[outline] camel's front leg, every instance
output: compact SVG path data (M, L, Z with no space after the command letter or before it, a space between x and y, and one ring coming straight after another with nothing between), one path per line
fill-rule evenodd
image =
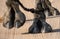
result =
M4 17L3 26L9 28L9 29L13 27L13 16L10 8L7 12L8 13L5 13Z
M14 17L13 12L14 14L14 9L13 11L12 7L9 6L7 2L6 4L7 6L7 10L5 14L4 13L4 17L3 26L10 29L11 28L15 25L13 25L14 21L13 23L14 18L13 20Z

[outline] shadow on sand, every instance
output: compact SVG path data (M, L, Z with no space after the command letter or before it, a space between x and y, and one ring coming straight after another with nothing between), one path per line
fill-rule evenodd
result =
M53 31L51 32L46 32L49 33L60 32L60 29L53 29ZM24 32L26 33L21 33L24 34L42 34L40 33L32 33Z

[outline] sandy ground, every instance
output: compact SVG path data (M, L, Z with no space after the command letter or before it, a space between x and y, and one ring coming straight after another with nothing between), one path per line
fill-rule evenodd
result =
M59 16L57 17L49 18L46 20L52 27L54 32L49 33L45 33L31 34L22 34L28 32L29 27L32 25L33 21L26 21L24 25L20 28L18 28L18 29L14 27L15 28L10 29L4 28L2 24L3 20L3 16L5 12L6 14L7 8L5 4L6 0L0 0L0 39L60 39L60 17ZM30 8L35 8L35 0L20 0L23 4L25 7ZM20 9L26 16L26 20L29 20L34 18L34 15L30 12L28 12L24 10L20 7ZM52 6L56 8L60 11L60 7L59 3L60 5L60 0L50 0L52 4Z

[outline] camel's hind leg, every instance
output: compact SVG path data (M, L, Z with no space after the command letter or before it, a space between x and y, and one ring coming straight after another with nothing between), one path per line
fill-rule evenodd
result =
M15 24L14 22L15 26L15 27L19 28L20 27L25 23L26 19L25 15L20 11L16 12L18 13L14 13L16 14L15 17Z
M9 29L13 27L14 25L13 26L14 21L14 17L15 13L13 7L12 9L10 1L7 0L6 4L7 8L7 11L4 15L4 17L3 26L9 28Z
M20 27L25 23L26 19L25 15L19 10L19 5L17 4L13 5L12 5L14 9L15 13L15 17L14 26L18 28Z

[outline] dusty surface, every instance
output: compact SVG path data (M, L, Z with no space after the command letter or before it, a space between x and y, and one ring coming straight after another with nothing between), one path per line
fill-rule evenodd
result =
M2 24L3 20L2 16L3 16L5 12L6 14L7 9L6 11L7 8L5 4L6 0L0 0L0 39L60 39L60 17L58 16L59 17L49 18L48 17L47 21L52 27L54 31L54 32L49 33L45 33L31 34L22 34L28 32L28 30L32 23L32 21L26 21L26 22L22 27L17 29L18 28L13 27L15 28L10 29L4 28ZM25 7L30 8L35 8L35 0L21 0L21 1ZM21 11L26 15L26 19L29 20L34 18L33 14L30 12L24 11L20 6ZM56 7L60 12L60 5L59 7L60 1L60 0L50 0L53 6ZM2 19L1 20L1 18L2 18Z

